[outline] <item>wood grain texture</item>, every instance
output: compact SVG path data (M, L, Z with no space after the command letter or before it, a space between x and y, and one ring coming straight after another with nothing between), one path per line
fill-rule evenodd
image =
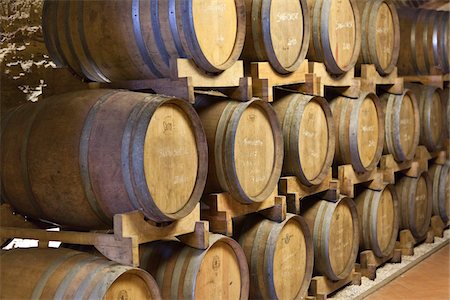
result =
M121 90L88 90L50 97L45 101L34 104L30 103L13 112L5 124L2 136L2 167L1 174L3 190L10 204L25 216L52 221L58 224L79 228L97 229L111 226L114 214L141 210L146 217L156 222L176 220L189 214L200 199L206 181L207 163L207 150L206 139L199 119L194 109L185 101L163 96L134 93Z
M242 227L238 236L238 240L243 249L247 259L251 276L250 279L250 299L301 299L306 295L309 284L311 280L313 269L313 244L311 235L308 227L302 217L292 214L287 214L286 218L283 222L278 223L265 219L260 216L254 215L246 219Z
M240 202L249 204L266 200L274 191L281 173L283 152L282 132L273 108L267 103L257 99L247 102L239 102L217 97L199 96L196 100L197 109L207 136L209 150L209 169L206 193L223 192L229 192L233 198Z
M433 215L439 216L446 225L450 218L450 168L449 164L441 165L434 164L429 170L429 174L432 181L432 197Z
M81 252L62 248L58 249L46 248L31 248L29 249L16 249L1 252L0 259L2 267L0 272L2 279L0 286L0 298L5 299L135 299L161 299L161 295L154 279L144 270L120 265L102 258Z
M383 94L380 98L385 116L385 133L383 153L386 154L392 154L397 162L401 162L413 159L419 142L420 132L420 118L419 107L414 93L409 90L405 90L401 95L387 94L389 93Z
M284 141L284 152L283 175L287 176L292 175L297 176L301 183L308 186L320 184L326 177L333 160L335 148L335 127L334 122L328 102L321 97L294 93L279 95L273 105L282 126Z
M262 61L268 61L277 72L284 74L297 70L305 58L308 48L310 36L310 27L309 10L306 0L246 0L247 20L247 28L246 39L243 52L241 57L246 60L253 62Z
M94 81L104 82L126 80L138 80L171 77L171 66L177 58L191 58L199 68L207 72L218 73L231 67L239 58L244 44L245 34L245 13L244 0L217 0L161 1L115 0L113 1L71 1L67 2L45 1L43 13L43 23L45 40L51 56L60 65L66 65L81 77Z
M354 199L358 213L360 230L359 231L360 236L359 243L361 251L366 250L372 250L377 257L386 257L391 254L395 246L395 242L397 238L399 227L399 216L397 195L393 186L387 185L383 191L375 191L370 189L366 189Z
M162 292L162 299L247 299L249 291L249 273L244 253L238 243L232 239L218 234L211 234L209 238L209 247L205 250L199 250L185 246L181 243L176 241L160 241L141 246L141 256L142 268L153 274Z

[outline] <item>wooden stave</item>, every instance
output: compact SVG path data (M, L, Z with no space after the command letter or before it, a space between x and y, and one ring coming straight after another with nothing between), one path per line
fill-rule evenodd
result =
M380 98L385 116L385 132L383 154L392 154L395 160L400 162L413 159L415 154L415 151L419 143L420 131L420 118L419 109L415 95L412 91L405 89L401 95L396 95L387 93L382 95ZM407 94L412 101L414 111L416 112L414 115L414 120L415 134L413 138L413 147L409 153L405 153L400 144L399 137L400 115L400 110L403 98Z
M439 216L446 225L450 219L450 217L446 211L446 202L450 201L450 199L446 199L446 188L448 189L447 183L450 172L450 165L447 164L441 165L434 164L436 165L431 166L429 170L429 174L432 182L432 207L433 215Z
M430 178L426 172L423 172L416 178L405 176L396 184L396 190L399 200L400 222L400 229L408 229L416 240L422 240L425 238L428 231L432 212L432 191ZM415 206L411 202L415 203L416 191L414 188L422 176L425 179L427 187L427 195L428 203L425 218L425 223L422 228L417 228L417 224L415 224L415 209L410 209Z
M153 277L143 270L123 265L98 257L81 252L67 249L36 248L17 249L2 251L0 255L2 262L2 272L6 280L2 280L2 288L0 294L5 298L18 296L17 283L20 282L20 294L26 298L53 298L58 299L75 298L79 299L92 297L97 298L105 296L117 280L123 275L129 275L134 276L144 282L150 295L151 299L161 299L160 291ZM33 273L28 273L27 280L23 282L23 276L27 274L28 264L33 265ZM17 268L23 271L17 273ZM16 265L18 260L20 264Z
M301 216L287 213L285 221L278 223L256 216L245 221L237 236L237 240L243 249L249 265L250 277L250 299L278 299L274 285L273 270L275 247L277 240L282 229L289 220L294 219L301 226L305 239L307 263L305 267L305 276L302 281L298 293L294 299L302 299L306 294L312 277L314 261L314 251L312 237L309 228L305 221ZM259 249L255 249L255 245L265 245L264 250Z
M377 257L386 257L391 254L395 247L399 226L399 219L398 198L394 186L388 185L384 188L389 190L393 198L394 206L394 222L392 236L388 246L383 251L378 243L376 229L377 231L377 213L370 215L375 209L376 213L383 191L377 191L366 189L354 200L358 211L360 230L359 229L360 237L360 250L372 250Z
M309 228L312 228L312 232L314 247L314 274L319 274L327 276L330 279L334 281L343 279L350 275L353 269L357 256L359 248L359 222L358 215L355 204L351 198L342 197L335 203L324 200L315 200L315 203L309 208L303 211L301 215L305 218ZM323 229L323 224L330 225L331 218L335 207L339 204L344 202L349 206L353 219L353 249L349 260L344 271L339 274L335 274L331 268L330 258L327 254L329 248L328 243L330 232L330 228L329 226ZM322 213L323 219L323 223L321 220L317 221L319 213ZM320 233L320 229L325 230L324 234Z
M391 73L397 65L400 49L400 24L396 8L392 0L372 0L367 2L357 1L361 15L361 49L358 61L358 67L362 64L374 64L379 74L383 76ZM375 37L377 28L369 25L376 24L377 13L379 8L382 4L386 4L390 9L393 18L394 30L394 50L388 67L384 68L382 67L377 55L376 50Z
M119 8L112 4L107 10L111 14L123 15L123 9L128 10L134 14L123 23L128 23L135 29L125 30L123 26L114 32L122 34L120 42L127 43L127 51L131 51L127 57L129 64L119 66L123 74L108 65L108 60L104 61L99 53L89 43L94 43L96 39L89 37L90 32L85 30L84 17L78 17L77 14L89 9L85 1L74 1L70 4L66 3L59 4L54 1L46 0L43 18L44 22L44 38L49 46L51 58L55 60L58 65L68 65L72 72L83 78L93 81L105 82L127 80L152 79L170 77L170 59L191 57L199 67L208 72L219 73L231 67L238 59L243 47L245 36L245 13L244 0L235 0L237 16L237 28L235 44L228 60L220 65L215 65L207 59L201 50L196 36L192 14L181 12L192 11L192 1L139 2L138 0L131 0L122 3L125 8ZM60 30L55 36L47 24L55 21L50 18L56 9L57 20L68 20L58 24ZM116 53L109 61L123 60L124 52ZM151 31L143 27L141 20L148 20ZM116 39L102 40L106 44L116 45ZM169 14L158 19L159 11L165 12ZM130 44L130 36L135 38L132 50ZM163 24L164 28L151 28L156 24ZM69 45L63 50L61 45ZM151 9L153 16L148 14ZM174 15L180 16L174 20ZM90 18L89 22L95 22Z
M310 5L311 27L310 41L307 56L310 60L324 62L328 72L334 75L341 75L352 69L356 65L359 55L361 47L361 41L360 14L355 0L350 0L351 5L354 13L355 23L355 35L356 41L354 47L353 54L348 65L344 68L339 67L335 60L334 60L332 52L329 46L328 35L329 6L324 16L322 14L324 10L322 6L326 1L326 5L331 5L331 1L325 0L315 1L314 5ZM320 20L320 26L314 22L314 20ZM328 29L324 30L320 29L323 26ZM325 42L325 49L324 51L323 42ZM311 0L307 4L313 3Z
M247 14L247 28L246 39L241 57L245 60L254 62L257 61L268 61L275 70L281 74L287 74L297 70L306 57L310 40L310 25L309 10L307 0L299 0L302 11L303 19L303 29L304 31L301 49L294 64L286 66L281 63L277 57L271 40L270 19L270 8L272 0L245 0Z
M73 131L67 135L66 140L78 136L78 142L74 139L70 141L72 157L67 151L67 156L76 158L65 163L61 161L54 167L71 166L63 169L74 170L73 189L67 190L63 181L59 191L57 186L55 194L65 194L64 198L76 197L68 204L54 201L41 196L45 193L36 182L36 178L31 172L40 172L39 160L27 155L27 150L34 144L36 150L43 136L29 131L39 128L34 118L29 118L30 122L24 126L27 132L22 140L18 143L22 150L21 156L29 159L21 159L22 171L16 176L24 176L22 181L24 186L17 191L12 191L13 197L7 197L13 206L25 215L38 219L43 219L71 227L93 229L110 227L112 223L112 215L139 209L149 218L156 221L169 221L181 218L192 211L200 199L206 180L207 164L207 150L205 137L199 120L193 108L183 101L170 98L115 90L97 90L95 91L83 91L56 96L45 103L33 104L38 107L35 111L39 118L45 119L45 112L39 116L41 110L45 107L47 112L52 107L66 113L65 125L70 119L70 108L79 111L79 115L72 118ZM136 132L136 128L148 126L153 110L165 103L174 103L186 113L186 117L191 119L193 126L198 129L195 133L199 158L199 164L196 183L190 198L183 209L173 214L161 211L143 192L149 193L147 185L139 185L136 180L142 173L143 166L138 163L144 159L136 154L143 147L146 132ZM97 108L105 102L115 101L126 115L125 101L122 97L132 98L128 105L130 114L120 121L113 120L117 123L123 122L124 135L121 139L122 146L117 149L109 150L107 145L98 142L94 152L95 141L90 143L90 138L99 130L92 130L92 124L100 115ZM107 185L101 185L102 174L113 173L110 167L105 168L101 167L95 179L88 163L88 156L92 157L96 153L96 159L105 161L110 157L118 157L118 165L125 160L125 168L118 167L122 175L117 177L113 190L98 191L98 187L108 189ZM2 188L8 192L9 169L15 168L2 168ZM73 211L70 216L66 213L58 214L54 211ZM59 134L65 134L65 129L59 128ZM110 203L105 199L116 199L116 202ZM34 105L23 105L26 109ZM46 174L40 181L47 180ZM129 163L127 158L135 157ZM68 210L62 207L73 207ZM51 205L43 211L47 204ZM9 165L3 160L4 166ZM138 144L140 138L142 146ZM86 122L81 121L86 117ZM97 182L92 182L93 177ZM133 145L130 149L127 145Z
M291 94L287 96L278 98L272 105L276 112L282 126L284 141L283 175L294 175L305 185L310 186L320 184L326 177L333 162L335 151L335 128L334 119L329 104L324 98L317 96L313 96L301 94ZM328 122L328 152L321 171L315 178L311 180L306 177L303 171L298 150L299 140L299 131L304 109L313 100L322 107ZM290 104L286 105L288 100Z
M237 259L240 262L241 286L240 300L248 299L249 291L249 272L245 256L241 247L234 239L217 234L209 234L209 247L204 250L195 249L184 245L176 240L151 242L153 243L142 245L140 250L141 267L151 274L155 279L162 292L163 299L195 299L195 277L198 273L201 262L211 247L217 242L225 242L233 249ZM165 259L154 259L160 255Z
M336 136L334 164L340 165L343 164L351 164L356 172L364 172L372 170L376 167L382 155L385 129L384 128L384 116L379 98L374 93L361 93L358 99L351 99L343 97L338 97L331 100L330 105L335 122L336 130ZM367 96L372 99L378 113L378 134L377 147L372 161L368 166L364 166L360 158L357 142L357 140L348 138L357 130L358 126L357 122L359 118L353 118L355 109L359 112L363 102ZM348 132L345 128L348 122ZM356 132L354 135L357 136Z
M229 192L234 199L245 204L249 204L266 200L274 191L282 171L283 157L283 138L281 128L274 110L268 103L255 98L247 102L240 102L221 97L213 98L209 96L198 96L196 99L196 108L204 127L208 142L209 154L209 169L205 193L211 193L223 191ZM254 104L263 109L270 121L274 139L275 152L274 157L274 166L269 180L263 191L257 196L248 196L241 186L237 177L233 161L233 156L230 156L233 152L236 130L240 117L247 107ZM208 121L213 120L213 126L207 125Z

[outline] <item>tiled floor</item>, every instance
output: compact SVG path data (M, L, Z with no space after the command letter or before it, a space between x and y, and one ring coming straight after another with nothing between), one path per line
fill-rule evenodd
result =
M390 299L401 300L441 300L450 299L450 246L447 245L399 277L366 298L368 300L386 300Z

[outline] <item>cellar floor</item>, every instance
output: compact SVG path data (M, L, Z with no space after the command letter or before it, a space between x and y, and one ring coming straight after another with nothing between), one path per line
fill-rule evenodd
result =
M372 294L364 299L371 300L400 299L410 300L421 299L450 299L450 245L447 245L406 272Z

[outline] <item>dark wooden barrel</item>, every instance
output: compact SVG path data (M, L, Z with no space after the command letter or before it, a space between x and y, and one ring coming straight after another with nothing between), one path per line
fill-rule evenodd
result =
M247 20L247 28L246 39L242 56L245 60L254 62L259 61L268 61L277 72L284 74L295 71L305 59L308 48L310 36L310 27L309 10L306 0L246 0Z
M361 44L361 28L360 13L355 0L344 0L340 1L324 0L308 0L308 6L310 10L311 22L311 37L307 58L314 61L324 62L329 73L336 75L340 75L352 69L356 63L360 52Z
M51 221L62 225L92 229L110 227L114 214L140 210L148 218L157 222L176 220L189 214L199 201L205 185L207 170L207 150L206 139L199 118L192 106L182 100L163 96L117 90L86 90L51 97L36 103L28 103L15 110L5 122L1 139L2 161L1 177L3 193L8 203L25 216Z
M247 217L239 234L238 240L243 249L249 265L250 277L250 299L300 299L306 296L309 285L312 277L314 256L313 251L313 243L310 231L303 218L300 216L292 214L287 214L285 221L279 223L271 221L257 215Z
M372 250L377 257L385 257L392 253L396 243L399 227L399 216L397 195L393 186L387 185L382 191L375 191L370 189L366 189L354 199L358 213L359 221L359 232L360 236L359 240L360 250Z
M429 170L429 174L432 181L432 199L433 215L440 216L444 223L447 224L450 219L450 166L447 160L447 164L441 165L434 164Z
M1 266L0 299L131 299L162 299L158 287L154 279L144 270L118 264L100 257L69 249L35 248L28 249L16 249L1 252L0 257Z
M304 184L308 186L320 184L327 175L332 164L335 150L335 135L334 122L328 102L322 97L294 93L280 95L272 104L282 125L284 141L284 151L283 174L290 176L295 175Z
M205 250L194 249L177 241L159 241L141 246L140 257L141 267L153 275L161 290L163 299L196 299L200 300L207 299L248 299L249 291L249 272L245 256L239 244L231 238L216 234L211 234L209 238L209 247Z
M358 65L363 64L374 64L379 74L384 75L390 74L394 69L397 63L400 47L400 29L398 16L395 6L391 0L371 0L367 1L356 1L361 13L361 50L358 61Z
M445 133L445 128L446 116L445 107L442 90L436 87L416 84L409 84L409 83L404 86L411 90L415 95L419 105L420 119L420 144L426 146L429 151L433 152L442 149Z
M400 221L400 229L409 229L415 239L421 240L425 238L430 225L432 210L432 188L430 179L427 173L423 172L418 178L414 178L406 176L400 179L396 186L399 201Z
M420 118L419 107L414 93L407 89L400 95L396 95L387 93L382 95L380 98L385 116L385 131L384 148L383 152L386 154L392 154L395 160L400 162L413 159L419 142L420 132Z
M66 65L80 76L90 80L102 82L170 77L170 66L178 58L190 58L202 69L208 72L218 73L232 66L240 56L245 38L245 11L244 0L229 0L207 1L197 0L175 1L149 1L127 0L92 1L59 1L45 0L43 11L43 33L51 58L59 65Z
M347 164L351 164L356 172L364 172L372 170L376 167L381 157L383 149L384 130L384 115L379 98L374 93L362 93L358 99L351 99L343 97L337 97L330 102L336 128L336 142L335 163L338 165Z
M359 246L359 222L356 207L352 199L348 198L342 198L336 203L323 200L312 200L312 204L305 208L302 214L312 232L314 247L314 269L315 274L325 275L330 279L335 281L345 278L350 275L355 264Z
M282 132L275 112L271 106L266 102L256 99L246 102L231 101L224 98L213 98L209 96L199 96L196 100L197 109L207 137L209 152L209 168L206 192L210 193L217 192L229 192L233 198L243 203L251 203L264 201L272 194L277 186L281 173L283 161L283 141Z

